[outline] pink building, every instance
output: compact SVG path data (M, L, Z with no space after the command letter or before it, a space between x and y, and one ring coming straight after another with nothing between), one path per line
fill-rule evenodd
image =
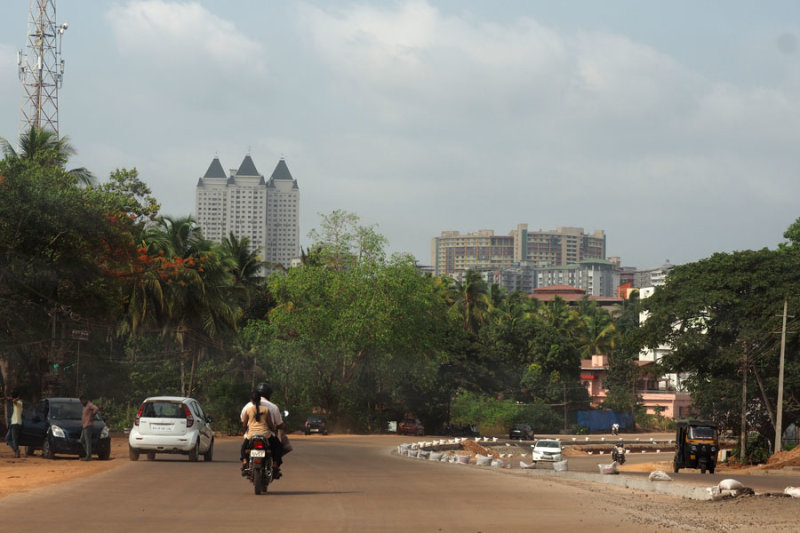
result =
M640 371L640 376L636 386L636 392L641 402L649 412L654 414L660 411L663 416L670 418L680 418L689 416L691 409L691 400L689 392L659 389L659 380L654 380L647 371L647 368L653 365L653 361L636 361ZM581 361L581 380L590 396L592 407L599 407L607 395L607 389L603 384L608 371L608 356L599 354Z

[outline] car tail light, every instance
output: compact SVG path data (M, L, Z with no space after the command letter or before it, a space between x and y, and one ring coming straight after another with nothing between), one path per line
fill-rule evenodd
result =
M139 422L142 415L143 410L145 403L144 405L144 401L140 406L138 410L135 418L134 423L135 426L139 426Z
M186 416L186 427L188 428L193 426L194 420L189 408L187 404L183 404L184 411Z
M253 446L254 449L264 449L264 441L259 439L254 441Z

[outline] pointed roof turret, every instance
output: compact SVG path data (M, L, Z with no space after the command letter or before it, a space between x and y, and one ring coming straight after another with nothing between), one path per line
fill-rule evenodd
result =
M218 157L214 157L203 178L227 178Z
M248 153L244 159L236 173L236 176L249 176L251 177L260 176L250 155Z
M278 163L273 172L271 178L278 180L294 180L283 158L281 158Z

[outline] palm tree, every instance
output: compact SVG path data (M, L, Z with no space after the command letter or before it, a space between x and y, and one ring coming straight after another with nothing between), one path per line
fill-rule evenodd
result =
M0 144L5 157L14 160L24 160L37 162L45 166L65 169L69 156L74 155L76 151L66 136L59 138L55 132L31 126L31 128L22 134L19 141L20 149L18 153L6 139L0 137ZM94 181L94 176L86 168L82 167L66 171L84 185L91 185Z
M486 283L479 272L473 270L469 270L465 273L463 282L456 282L454 288L454 300L453 307L457 309L463 317L464 329L469 332L476 333L481 323L484 319L489 305L487 294L488 289Z
M259 259L259 255L260 249L254 250L250 250L250 242L248 237L237 238L232 231L229 236L222 240L221 248L232 258L234 268L233 272L235 283L250 287L256 285L263 279L262 276L265 263Z
M160 328L163 335L172 336L179 347L181 394L191 395L197 364L207 346L217 343L222 331L235 330L241 310L240 299L236 284L237 265L232 255L205 238L191 216L174 218L161 216L157 224L145 232L144 245L149 255L159 259L160 268L146 275L134 289L129 306L128 320L132 328L148 319ZM187 362L191 362L187 379Z

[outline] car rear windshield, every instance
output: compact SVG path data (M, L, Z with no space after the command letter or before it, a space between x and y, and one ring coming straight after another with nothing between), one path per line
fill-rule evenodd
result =
M141 416L149 418L186 418L186 414L182 403L174 401L151 401L145 403Z
M49 416L51 419L68 420L81 420L83 408L81 404L77 402L66 402L64 403L49 401Z

